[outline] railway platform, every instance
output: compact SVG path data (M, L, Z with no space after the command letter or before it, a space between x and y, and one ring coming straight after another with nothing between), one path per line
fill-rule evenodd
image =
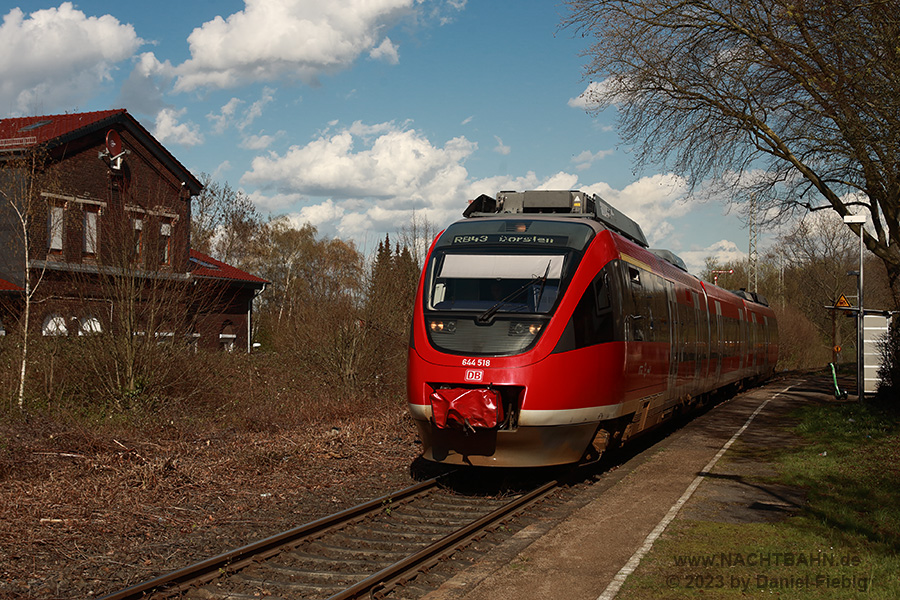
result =
M802 490L754 482L772 471L772 466L746 456L739 448L768 448L798 443L790 430L789 411L805 403L834 400L828 382L818 375L781 377L714 407L612 471L601 476L591 490L588 501L561 521L533 523L471 568L459 574L425 597L429 600L520 600L524 598L566 598L572 600L610 600L653 544L671 523L684 519L751 523L783 518L801 507L804 501Z

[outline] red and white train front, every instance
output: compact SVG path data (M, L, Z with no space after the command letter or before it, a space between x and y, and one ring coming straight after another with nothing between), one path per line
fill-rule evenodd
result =
M692 287L702 294L705 316L707 295L699 281L680 271L667 279L658 259L646 249L640 227L595 197L569 191L502 193L494 200L482 195L467 219L452 224L434 241L420 280L413 320L408 363L408 401L423 444L425 459L446 463L493 466L546 466L580 461L601 427L617 424L637 430L663 418L678 404L725 379L720 365L727 352L720 352L716 371L709 359L711 343L725 348L721 333L714 340L707 323L705 351L698 341L703 332L699 323L688 352L686 336L677 331L678 289ZM678 377L690 359L690 377ZM609 218L597 218L604 210Z

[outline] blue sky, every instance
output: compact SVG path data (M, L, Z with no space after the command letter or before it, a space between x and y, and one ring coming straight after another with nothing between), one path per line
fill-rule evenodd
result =
M312 222L322 235L352 240L368 253L386 233L396 233L416 212L440 229L458 218L468 199L509 189L566 188L596 192L640 223L653 246L676 250L696 273L710 254L725 260L746 257L747 231L737 214L727 214L724 204L702 204L688 197L684 182L660 169L635 172L630 155L614 130L615 110L590 115L580 97L590 83L581 77L587 41L558 26L565 6L545 0L508 2L461 0L195 0L158 2L17 2L4 9L0 33L0 115L15 116L126 108L195 174L206 173L249 194L263 215L288 215L298 223Z

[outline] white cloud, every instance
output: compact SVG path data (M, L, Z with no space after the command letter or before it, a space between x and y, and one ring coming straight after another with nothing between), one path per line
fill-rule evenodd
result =
M393 65L399 64L399 55L397 47L389 38L385 38L380 45L372 49L369 54L370 57L375 60L380 60Z
M453 138L440 145L434 144L408 124L355 122L350 126L324 132L316 139L303 146L293 146L283 154L271 153L253 159L252 168L241 179L242 184L260 187L260 191L251 196L257 206L271 210L287 209L298 219L305 219L317 226L323 235L338 235L346 239L353 239L362 245L374 233L395 232L410 219L414 212L441 226L457 218L464 208L470 185L464 163L478 146L464 137Z
M281 153L271 152L254 158L251 169L241 177L241 185L258 188L251 196L257 207L272 212L287 213L299 223L310 222L323 234L355 241L363 249L369 241L382 238L385 232L395 232L410 221L414 212L440 229L460 218L467 202L481 194L495 195L499 190L578 189L599 195L639 223L651 242L666 238L676 231L678 219L689 212L686 181L669 173L646 177L619 190L603 182L584 184L577 174L561 171L543 177L531 171L521 176L500 175L482 179L471 179L464 164L478 146L464 137L453 138L441 144L435 143L408 123L364 123L358 121L344 128L333 122L316 138L304 145L296 145Z
M262 89L261 97L250 106L244 115L244 119L237 124L239 131L244 131L256 119L263 115L263 110L267 104L271 103L274 99L275 90L267 86Z
M304 200L304 195L297 193L275 194L267 195L258 191L254 191L247 194L255 206L265 213L271 213L280 214L291 209Z
M345 209L339 206L332 199L328 199L319 204L302 207L299 212L290 214L289 219L295 227L300 227L307 222L320 230L332 228L334 222L340 222L346 213Z
M692 207L687 201L688 186L684 179L670 173L644 177L620 190L615 190L605 183L583 186L582 190L596 194L624 213L640 225L651 245L655 245L668 236L673 230L670 220L685 216Z
M501 138L495 135L494 138L497 142L497 146L492 150L495 152L502 155L509 155L512 149L508 146L503 144L503 142Z
M578 97L572 98L567 102L570 107L577 108L591 112L596 111L606 105L615 105L628 97L631 92L626 84L629 80L619 77L609 77L600 82L591 82Z
M579 96L569 99L568 106L585 110L596 110L599 106L598 97L604 88L602 83L596 82L591 82L583 92Z
M213 123L213 129L216 134L221 134L233 123L236 111L240 105L244 104L243 100L233 97L226 104L222 106L219 113L210 113L205 116Z
M134 59L134 66L128 78L123 84L120 90L117 105L127 107L132 114L155 115L167 105L163 99L164 90L170 85L173 76L173 68L168 61L160 62L152 52L144 52Z
M203 137L197 125L191 122L179 123L179 119L186 113L186 109L177 110L170 108L164 108L157 114L153 136L162 144L173 143L185 146L195 146L203 143Z
M679 252L678 254L686 264L688 271L694 274L698 274L705 269L707 257L712 257L719 263L746 260L747 254L739 249L736 243L723 239L704 248ZM729 285L727 281L721 280L722 287L728 287Z
M258 118L262 115L265 107L274 100L275 90L267 86L262 89L260 98L242 111L240 109L247 101L233 96L216 114L212 112L206 115L207 119L212 122L214 132L218 134L224 133L229 127L234 126L238 131L243 132Z
M275 137L270 135L248 135L241 140L240 147L252 150L261 150L269 147L274 141Z
M397 49L390 40L384 39L376 50L377 40L382 39L381 32L401 17L417 9L417 0L347 0L340 2L322 2L318 0L246 0L244 9L225 18L217 17L195 29L188 38L192 57L178 67L177 91L189 91L200 87L229 88L252 82L291 80L314 84L320 74L334 72L349 67L362 53L374 51L380 58L390 60Z
M327 133L304 146L292 146L283 156L274 153L253 159L251 171L244 174L242 182L287 192L295 192L313 196L341 198L373 198L392 199L395 204L414 204L432 198L445 196L447 189L456 190L465 182L467 173L462 163L474 150L476 145L462 137L452 139L437 148L418 131L388 123L368 125L358 122L336 133Z
M224 178L226 173L232 168L230 161L226 160L218 165L214 170L211 176L213 180L219 180Z
M591 167L594 162L598 160L601 160L613 154L614 150L611 149L607 150L602 150L592 154L590 151L586 150L577 155L572 158L572 162L575 163L577 170L585 170Z
M20 8L14 8L5 15L0 30L0 74L0 104L20 114L30 114L67 109L96 95L98 87L111 82L111 74L116 64L132 57L143 42L130 24L122 24L113 16L89 17L68 2L64 2L57 8L38 10L26 16Z
M561 171L552 176L535 187L534 189L549 190L572 190L578 188L578 176Z

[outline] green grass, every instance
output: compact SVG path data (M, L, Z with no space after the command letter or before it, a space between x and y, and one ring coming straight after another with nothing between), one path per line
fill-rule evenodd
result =
M798 411L796 431L804 442L792 448L767 449L763 454L777 466L778 475L765 481L804 488L809 502L797 515L776 523L735 524L677 519L661 537L633 575L628 580L617 598L624 600L652 598L727 598L760 597L787 599L834 599L861 598L893 600L900 596L900 411L883 405L850 403L813 406Z

